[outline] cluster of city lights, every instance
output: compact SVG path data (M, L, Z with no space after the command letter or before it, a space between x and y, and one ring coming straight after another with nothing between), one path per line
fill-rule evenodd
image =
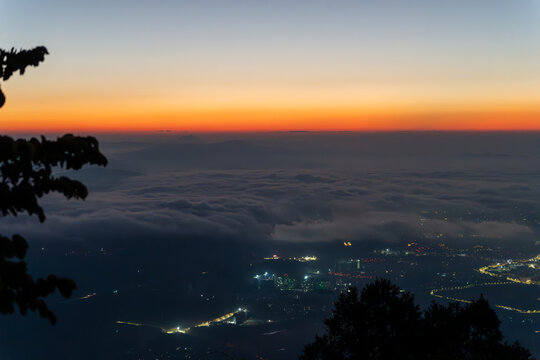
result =
M275 254L270 257L265 257L262 259L267 260L284 260L302 262L316 261L318 260L317 256L313 256L309 255L301 257L291 257L283 259L281 258L276 254Z
M363 275L346 273L338 272L331 272L331 271L327 273L332 276L343 277L351 278L364 279L372 279L372 276L368 275Z
M163 333L170 334L182 333L183 334L188 333L191 329L201 327L208 327L215 324L221 323L225 321L242 312L247 313L247 309L241 307L236 310L232 312L223 315L217 318L200 323L190 327L182 328L179 326L171 328L165 328L158 326L152 325L133 322L123 321L116 321L117 324L121 324L140 327L141 326L146 326L150 327L159 328Z
M512 277L503 275L494 271L497 269L501 269L505 266L509 264L521 264L526 265L533 269L537 269L536 264L528 264L528 263L540 261L540 255L536 256L536 257L529 259L514 261L509 260L507 263L499 263L485 266L477 270L481 273L493 277L504 278L508 281L521 284L528 285L540 285L540 281L536 281L531 279L522 280L522 279Z
M260 275L258 274L254 276L254 279L261 280L259 279L266 280L273 280L275 275L276 274L271 274L271 275L267 272L263 273L265 274Z

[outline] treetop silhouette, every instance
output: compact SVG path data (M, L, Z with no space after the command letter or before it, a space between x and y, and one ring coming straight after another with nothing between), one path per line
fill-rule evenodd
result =
M500 328L500 321L495 312L482 296L469 304L450 303L446 305L434 303L426 310L422 312L414 302L413 295L400 289L386 280L377 280L362 289L359 297L357 288L351 288L339 296L331 317L325 321L327 330L325 335L316 336L314 343L306 345L301 359L306 360L362 359L369 360L393 360L397 359L424 360L430 359L437 360L534 360L529 351L516 342L511 345L504 341Z

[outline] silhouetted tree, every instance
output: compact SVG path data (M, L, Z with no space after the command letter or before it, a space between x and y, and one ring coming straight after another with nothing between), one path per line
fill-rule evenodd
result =
M351 288L346 292L341 294L336 302L332 317L326 320L327 333L322 336L317 336L314 342L306 346L301 359L307 360L318 359L354 359L377 360L412 359L457 360L471 359L478 360L532 360L531 353L517 343L510 345L503 341L503 336L499 328L500 321L494 311L483 297L465 306L455 303L444 305L434 303L423 313L414 302L414 297L409 292L404 292L387 280L377 280L363 288L359 297L356 288Z
M0 211L3 216L26 212L30 215L36 214L41 223L45 220L45 213L38 203L38 199L51 192L59 192L69 199L85 199L88 194L87 188L80 182L64 176L54 176L53 168L78 169L87 164L106 165L108 161L99 150L98 141L92 137L80 137L68 134L53 141L44 138L16 139L6 136L0 136ZM29 243L17 233L10 238L0 235L0 313L5 314L14 313L16 304L21 314L26 314L28 310L38 311L41 317L49 319L52 325L56 322L55 316L46 305L44 298L58 289L63 297L68 298L76 287L75 281L50 274L47 278L32 279L24 259ZM28 66L38 66L48 52L45 47L37 47L31 50L9 51L0 50L0 79L7 81L17 70L22 76ZM5 104L5 96L0 88L0 108Z

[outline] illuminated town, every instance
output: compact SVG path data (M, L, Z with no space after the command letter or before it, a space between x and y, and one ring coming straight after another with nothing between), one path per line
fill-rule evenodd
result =
M217 318L199 323L189 327L182 328L179 326L171 328L165 328L153 325L139 323L126 321L116 321L117 324L121 324L135 326L145 326L157 328L161 329L162 332L168 334L185 334L190 332L194 328L216 326L224 323L231 324L235 325L241 323L236 319L239 315L243 314L244 318L248 311L242 308L238 308L237 310L223 315Z
M480 273L494 277L503 278L509 281L522 284L531 285L540 285L540 255L533 258L524 260L507 260L506 262L485 266L478 270Z
M540 298L538 294L539 256L520 258L518 253L510 259L505 249L476 245L469 247L450 247L444 237L437 243L429 243L421 240L410 242L405 245L367 251L355 251L352 242L332 245L344 251L340 257L329 257L322 254L299 255L274 253L250 264L248 276L250 285L236 298L246 305L209 320L200 320L186 326L189 321L179 318L170 320L183 325L170 326L158 325L141 321L115 321L119 325L153 328L166 335L177 335L206 336L221 329L243 333L249 329L259 328L263 336L277 336L296 323L303 324L313 318L322 319L330 313L333 301L339 293L353 286L361 287L376 278L388 278L402 286L406 290L411 290L419 301L426 306L433 300L469 303L483 293L510 328L518 327L527 331L531 339L538 337L540 320ZM201 294L201 301L213 303L214 295ZM194 348L187 347L186 354L198 354ZM203 277L209 276L207 272L202 272ZM502 259L492 262L488 259ZM516 297L509 296L515 293Z

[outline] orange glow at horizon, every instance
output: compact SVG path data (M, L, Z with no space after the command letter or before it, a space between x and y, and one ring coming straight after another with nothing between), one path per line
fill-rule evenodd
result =
M19 1L8 1L2 11L5 30L0 37L0 48L46 46L50 53L39 67L0 83L8 101L0 111L0 133L17 131L116 132L149 131L235 132L308 130L315 131L459 131L517 131L540 130L540 1L486 1L482 4L465 0L438 2L423 0L410 2L393 1L392 6L380 1L307 2L298 0L258 2L248 5L241 1L210 1L171 1L157 6L149 1L132 1L61 4L33 1L31 8Z
M59 131L130 132L170 130L175 131L209 132L292 131L296 130L317 131L454 131L533 131L540 130L540 110L505 109L496 111L477 111L471 110L449 111L398 109L389 110L333 108L326 107L301 109L297 108L243 108L205 109L181 109L169 111L153 111L136 107L132 108L126 107L96 109L92 111L81 111L76 108L56 110L52 109L42 112L31 109L13 112L3 109L0 115L0 131Z
M38 82L32 87L25 83L36 78L41 74L35 71L32 78L22 78L5 88L8 98L6 105L0 110L0 131L23 132L55 131L70 132L82 131L101 132L174 131L217 132L284 131L297 130L320 131L418 131L426 130L453 131L540 130L540 100L533 88L517 89L509 87L488 91L485 84L474 86L458 86L454 88L422 85L408 86L404 84L379 86L317 86L311 88L303 84L279 84L265 87L251 86L195 86L184 88L171 85L158 91L158 85L143 93L124 85L113 86L102 89L97 86L76 86L68 92L65 87L47 88L48 81Z

